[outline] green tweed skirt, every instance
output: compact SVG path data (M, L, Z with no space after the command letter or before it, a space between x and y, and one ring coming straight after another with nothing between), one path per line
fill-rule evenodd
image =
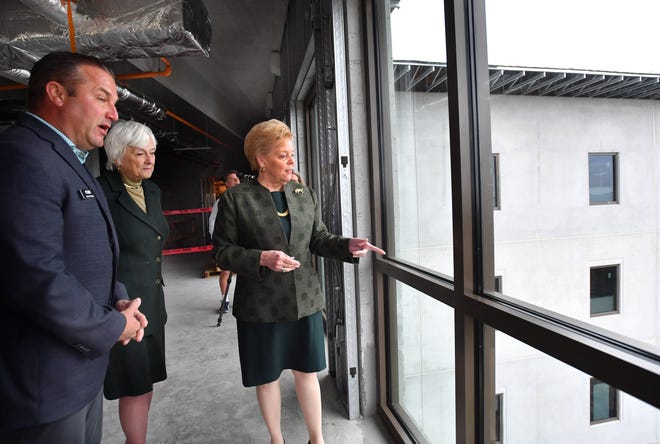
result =
M296 321L261 323L246 322L237 320L237 326L239 353L243 386L250 387L265 384L279 379L282 371L288 369L309 373L321 371L326 367L325 345L322 312L320 311L314 314Z

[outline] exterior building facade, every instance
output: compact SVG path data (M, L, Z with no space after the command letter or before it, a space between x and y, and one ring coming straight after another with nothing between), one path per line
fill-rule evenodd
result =
M292 1L282 46L283 76L275 85L273 115L291 121L298 135L300 164L322 197L329 225L346 234L367 235L389 253L353 270L324 267L330 319L329 348L350 418L357 402L359 415L379 414L400 442L652 442L659 437L658 389L658 267L657 115L659 94L657 74L643 74L488 66L485 1L424 2L425 7L409 2L320 1L309 4ZM404 40L408 46L432 47L434 56L428 61L418 54L402 61L398 54ZM394 20L406 7L418 10L413 26L403 32Z

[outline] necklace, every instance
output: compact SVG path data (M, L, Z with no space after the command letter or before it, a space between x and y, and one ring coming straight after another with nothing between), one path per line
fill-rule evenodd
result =
M289 210L287 207L287 210L283 212L281 212L277 211L278 216L281 217L285 217L289 215Z

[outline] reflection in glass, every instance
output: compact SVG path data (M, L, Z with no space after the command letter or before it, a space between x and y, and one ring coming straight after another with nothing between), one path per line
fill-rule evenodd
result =
M660 244L657 215L660 211L660 196L655 178L660 175L657 154L660 150L656 118L660 94L660 58L648 56L657 52L657 36L642 24L649 22L648 15L660 14L660 2L653 0L630 0L625 8L610 8L595 0L580 1L558 0L549 7L532 8L523 0L486 1L492 151L499 157L498 196L506 196L506 203L493 213L495 270L506 273L506 295L647 344L658 345L660 327L657 309L660 278ZM625 273L609 271L593 267L625 263ZM610 273L611 280L603 278L599 273ZM616 316L595 316L617 312Z
M396 370L392 383L393 391L392 396L394 407L401 415L408 417L429 443L455 443L455 387L454 332L453 309L401 283L393 283L396 293L393 297L396 310L395 330L396 336L392 343L393 366Z
M616 155L612 154L589 154L589 204L616 203L615 181L616 167L615 163L616 159Z
M453 257L451 211L451 180L449 149L448 113L446 87L446 60L442 22L444 18L442 1L402 1L393 6L389 15L391 33L388 43L388 74L385 87L389 98L389 119L391 139L386 145L389 170L385 172L385 180L390 188L389 205L392 221L389 231L392 247L388 248L389 255L432 269L448 276L453 275Z
M496 349L495 392L489 396L503 393L503 404L500 408L503 417L502 432L502 443L560 443L564 444L637 443L654 442L657 438L657 425L660 418L660 411L649 405L611 387L497 330L495 334ZM490 412L494 419L498 412Z

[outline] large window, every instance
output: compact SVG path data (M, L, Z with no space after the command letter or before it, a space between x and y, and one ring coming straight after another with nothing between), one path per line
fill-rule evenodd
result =
M634 11L660 11L660 4L651 0L633 0L629 8L606 7L596 0L544 3L519 0L404 0L374 3L378 102L372 123L379 128L374 185L382 211L382 232L388 256L373 260L382 281L382 379L388 386L381 406L416 442L539 442L596 443L605 440L639 442L656 441L660 412L659 296L660 229L657 216L660 204L657 126L655 122L660 106L660 62L648 62L654 47L640 48L655 37L640 34L654 25ZM435 429L431 421L446 420L452 407L455 429ZM453 374L454 398L448 392Z
M388 14L391 32L385 55L388 73L387 83L389 138L387 147L386 185L389 189L390 203L387 208L391 219L388 253L402 260L421 265L449 276L453 274L451 175L450 165L447 94L435 91L446 87L446 70L433 63L417 63L416 60L446 61L442 31L436 24L443 20L442 1L400 1Z
M396 412L409 420L412 433L419 439L434 443L446 443L455 441L455 421L454 382L455 376L454 355L453 312L449 307L421 293L406 285L393 283L396 294L393 300L396 309L393 313L392 321L395 326L396 336L392 337L393 363L392 400Z
M660 62L652 66L645 59L649 56L639 44L641 17L630 9L611 8L596 0L559 0L548 4L519 0L485 1L491 139L501 158L506 158L506 173L500 175L499 187L506 193L506 206L493 213L493 270L506 270L506 301L567 327L567 332L589 332L589 337L647 349L656 360L660 325L658 314L660 243L657 214L660 209L660 192L652 182L660 173L656 117L659 102L626 92L631 81L626 73L660 75ZM557 344L538 344L524 332L516 341L497 337L495 376L498 388L507 388L506 434L533 432L520 442L598 442L603 429L595 427L583 434L584 420L590 413L592 422L612 417L616 397L609 381L591 385L591 410L584 395L579 401L571 393L583 393L590 385L582 372L564 362L580 363L575 351L557 360L544 353ZM637 403L619 422L608 424L607 433L618 442L643 442L657 439L650 423L631 418L644 416L647 407ZM648 0L632 0L631 9L660 11L658 3ZM611 378L617 365L603 363L591 369ZM555 424L574 431L561 438ZM545 410L548 414L529 415L523 412ZM515 427L510 421L514 416L520 421ZM613 41L612 29L620 29Z
M624 73L638 72L648 75L660 75L660 62L651 67L639 45L639 15L627 8L619 13L593 0L581 1L569 19L559 12L577 5L569 0L559 0L539 14L539 9L519 0L486 1L490 103L490 134L501 158L506 158L506 173L499 176L499 187L506 193L507 205L493 213L494 270L506 270L508 296L652 345L657 345L660 327L656 310L643 308L658 306L660 246L657 214L660 209L660 192L652 179L660 174L660 167L656 159L660 147L655 120L658 100L637 99L646 95L627 93L631 81ZM647 0L634 0L633 8L658 10L660 4ZM595 268L593 264L625 264L626 278L620 280L619 269ZM618 35L615 47L611 32L613 28L630 30ZM626 295L626 311L620 311L619 293ZM615 50L625 48L639 48L632 53ZM617 317L596 315L619 312ZM581 38L585 35L593 36L588 41ZM555 13L562 20L551 20ZM590 276L583 272L591 268Z

